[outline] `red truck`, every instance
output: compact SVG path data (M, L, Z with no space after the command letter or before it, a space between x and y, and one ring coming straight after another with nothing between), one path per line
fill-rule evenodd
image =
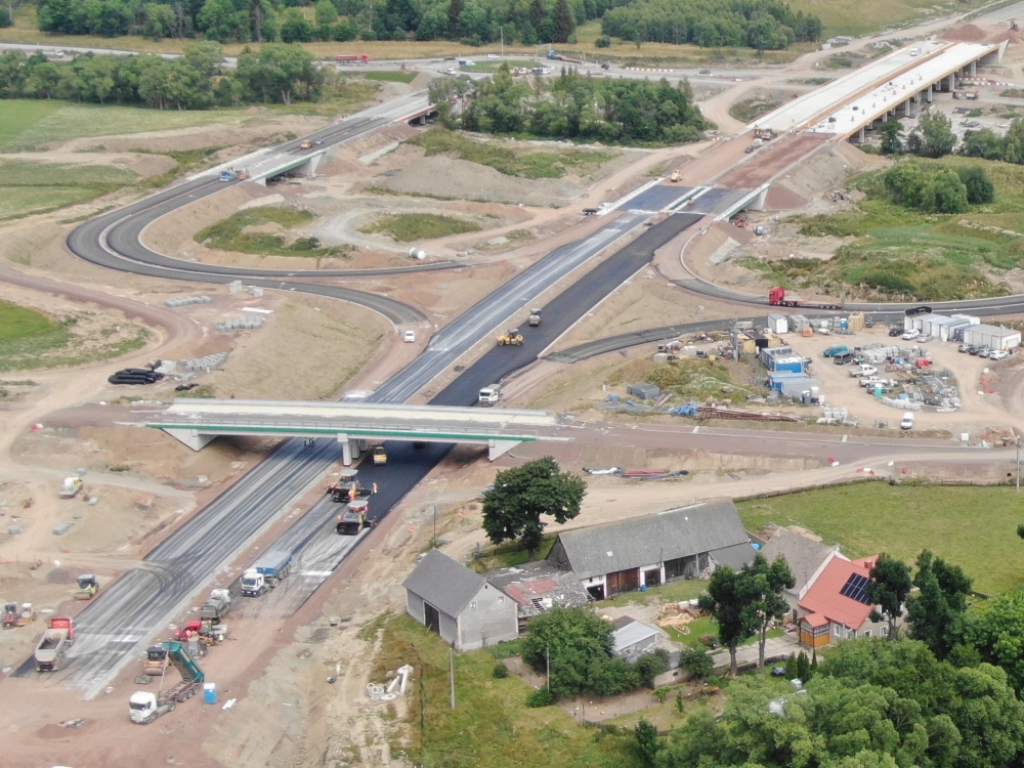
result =
M781 287L776 287L769 290L768 301L769 305L776 306L801 308L816 309L843 309L843 301L840 299L822 298L811 300L805 300L795 296L791 296L787 297L785 289Z
M366 54L353 54L349 55L340 55L336 56L336 63L358 63L367 64L369 61L369 56Z

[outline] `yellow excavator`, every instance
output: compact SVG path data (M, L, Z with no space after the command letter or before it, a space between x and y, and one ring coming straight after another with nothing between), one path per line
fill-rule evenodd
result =
M498 337L497 342L498 346L513 345L518 346L523 344L524 339L520 333L518 328L511 328L504 334Z

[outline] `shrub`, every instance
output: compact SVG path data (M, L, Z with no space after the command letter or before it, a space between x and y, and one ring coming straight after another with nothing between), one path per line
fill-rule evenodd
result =
M13 22L10 14L7 8L0 8L0 28L11 27Z
M694 648L688 648L681 652L679 663L679 667L687 672L695 679L702 679L710 675L714 667L714 663L712 657L707 652Z
M611 45L611 37L604 35L600 35L595 41L595 46L598 48L609 48Z
M527 706L533 708L537 708L554 705L556 701L555 694L545 687L532 691L528 696L526 702Z
M493 668L492 673L493 678L498 679L506 679L510 674L508 669L504 663L499 661Z

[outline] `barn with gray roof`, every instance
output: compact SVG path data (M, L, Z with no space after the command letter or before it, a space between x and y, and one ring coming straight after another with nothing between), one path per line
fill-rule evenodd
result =
M719 500L670 510L654 515L561 532L547 557L548 562L563 570L571 570L595 600L618 594L681 579L698 578L723 564L738 569L751 561L755 553L732 500Z

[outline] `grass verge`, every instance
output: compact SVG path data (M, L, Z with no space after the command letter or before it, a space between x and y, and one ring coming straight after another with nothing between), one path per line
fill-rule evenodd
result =
M782 102L769 96L759 96L738 102L729 108L729 114L736 119L745 123L749 123L779 107Z
M5 302L0 301L0 342L7 342L40 336L54 330L58 325L42 313Z
M553 534L543 535L540 548L532 554L521 546L518 541L506 542L484 551L482 555L471 561L470 567L481 573L495 569L518 566L527 563L545 559L549 553L557 536Z
M88 201L136 182L137 174L127 170L110 166L42 163L22 160L0 161L0 220L16 218L28 215L42 213Z
M456 709L449 707L449 648L436 636L405 615L390 620L384 628L381 647L371 679L380 680L405 663L414 667L404 725L407 736L392 751L405 750L408 761L418 765L452 768L549 768L641 768L644 764L636 750L633 735L601 735L576 723L568 713L557 707L530 709L524 703L531 688L515 675L497 680L492 675L496 657L486 650L455 654Z
M438 238L451 235L480 231L481 227L473 222L448 216L431 214L396 214L379 217L359 229L363 233L388 235L400 242L408 242Z
M299 238L291 242L276 234L257 232L243 232L246 228L276 224L286 229L312 221L314 217L312 213L300 209L266 206L241 211L196 233L193 239L216 249L254 254L321 258L326 257L344 257L352 250L347 247L322 247L315 237Z
M745 526L753 532L771 523L784 526L797 525L819 534L827 544L840 544L846 557L861 557L884 552L912 564L921 550L927 548L963 569L974 581L975 588L985 593L996 594L1020 588L1024 583L1024 546L1015 534L1017 524L1022 521L1020 498L1012 487L892 486L885 483L863 483L760 500L741 502L738 507Z
M550 178L560 178L569 170L577 174L584 174L593 168L615 157L618 153L592 150L528 151L508 148L490 143L477 142L443 129L434 129L411 139L409 143L423 147L428 155L451 153L457 158L493 168L503 174L531 179Z
M928 0L897 0L893 2L886 0L830 0L826 8L817 0L791 0L789 4L794 12L799 11L819 16L824 24L824 32L822 39L837 35L861 36L893 27L907 26L926 17L938 17L956 11L962 11L963 6L953 2L935 3Z
M382 82L398 82L408 84L414 80L418 73L414 72L377 71L373 72L368 72L364 75L364 79L371 81Z

